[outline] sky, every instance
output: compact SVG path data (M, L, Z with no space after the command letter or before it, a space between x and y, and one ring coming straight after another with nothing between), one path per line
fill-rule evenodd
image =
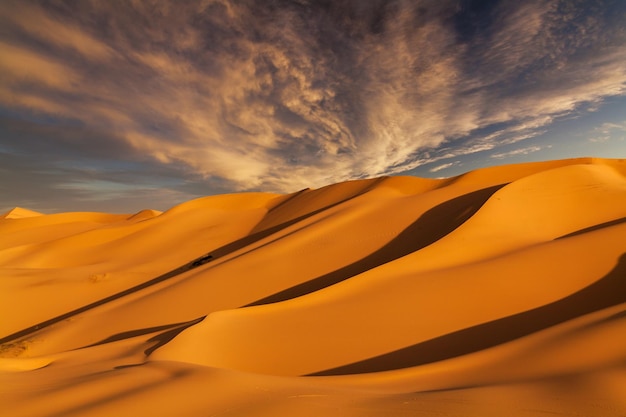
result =
M343 181L389 175L448 177L485 166L582 156L626 158L626 0L350 0L60 1L0 1L0 213L17 206L47 213L67 211L96 211L130 213L146 208L164 210L185 201L207 195L254 191L288 193Z

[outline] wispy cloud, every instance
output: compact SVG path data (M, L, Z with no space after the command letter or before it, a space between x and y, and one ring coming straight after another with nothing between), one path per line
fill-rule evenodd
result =
M41 3L4 1L0 9L0 106L57 144L60 154L80 153L80 158L102 161L103 156L89 150L90 132L124 150L116 158L168 170L177 178L220 185L220 189L287 191L355 178L403 172L425 163L495 149L539 135L557 118L572 112L584 103L599 103L607 97L626 93L626 34L620 22L602 13L603 1L572 4L567 1L498 2L492 9L457 7L458 2L384 1L314 2L212 0L200 2L102 2L94 1ZM4 136L0 141L11 152L37 152L33 140L30 150ZM63 140L65 130L74 134L81 125L84 135Z
M459 164L460 163L459 161L455 161L455 162L448 163L440 165L434 167L429 169L429 172L433 173L438 172L451 167Z
M591 138L589 137L588 141L594 143L605 143L610 141L617 134L622 133L626 133L626 123L603 123L602 125L593 129Z
M528 147L517 149L505 152L497 153L491 155L491 158L501 159L513 156L526 155L542 150L543 148L539 146L532 146Z

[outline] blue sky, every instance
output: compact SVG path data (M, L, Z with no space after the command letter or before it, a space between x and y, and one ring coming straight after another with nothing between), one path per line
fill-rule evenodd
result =
M485 166L580 156L626 158L626 2L619 0L487 0L315 0L97 1L4 1L0 8L0 212L19 206L48 213L62 211L132 212L145 208L165 209L192 198L219 193L258 191L285 193L347 180L385 175L450 176Z

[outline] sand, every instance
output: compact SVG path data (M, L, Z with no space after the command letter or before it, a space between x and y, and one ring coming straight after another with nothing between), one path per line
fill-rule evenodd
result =
M190 201L163 212L147 209L135 214L77 213L43 214L19 207L0 217L0 416L434 416L626 416L626 160L582 158L486 168L442 181L398 176L354 181L288 194L252 193L212 196Z

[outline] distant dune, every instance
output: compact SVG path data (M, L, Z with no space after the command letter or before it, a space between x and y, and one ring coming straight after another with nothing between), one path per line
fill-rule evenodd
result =
M289 194L250 193L202 197L162 212L147 209L135 214L67 213L44 215L19 207L0 216L0 416L359 416L626 416L626 160L583 158L486 168L442 181L401 176L352 181Z

